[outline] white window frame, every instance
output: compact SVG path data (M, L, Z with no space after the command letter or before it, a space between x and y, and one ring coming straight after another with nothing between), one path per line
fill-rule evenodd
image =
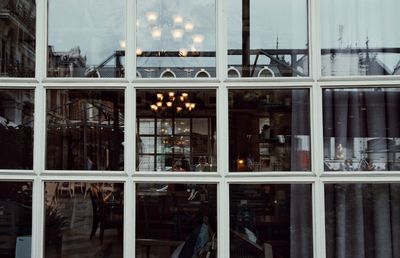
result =
M124 257L135 257L135 184L157 182L184 182L217 184L217 206L218 258L229 257L229 184L247 184L274 183L289 184L306 183L312 185L313 243L314 258L325 258L325 226L324 185L336 183L400 183L400 171L380 172L327 172L323 171L322 90L328 88L400 87L400 76L328 77L321 77L320 30L320 0L308 0L309 76L288 78L281 77L259 78L227 78L227 7L229 0L216 0L216 78L177 79L147 79L136 78L135 34L136 6L136 0L126 0L126 67L125 78L47 78L47 0L36 0L36 53L35 78L0 78L0 89L35 89L34 112L34 154L32 170L0 170L0 181L33 181L32 222L32 257L43 257L44 251L43 237L44 219L44 183L50 181L107 181L124 183L124 242L123 249ZM306 88L310 90L311 156L311 172L272 172L250 173L229 173L228 98L228 90L241 88L266 89L289 89ZM135 172L135 148L136 122L135 93L136 89L155 89L155 88L198 89L216 89L217 99L217 173L181 173ZM46 90L51 89L125 89L125 128L124 172L97 171L88 173L84 171L63 171L45 170L46 106Z

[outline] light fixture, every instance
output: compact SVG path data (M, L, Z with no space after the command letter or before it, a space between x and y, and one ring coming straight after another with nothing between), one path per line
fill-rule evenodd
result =
M158 27L154 27L151 31L151 34L153 39L157 39L157 40L161 38L162 30L162 29Z
M204 36L199 34L195 34L197 35L193 35L192 39L194 43L201 44L204 40Z
M188 53L187 49L183 48L181 49L179 49L179 56L184 57L186 57Z
M151 104L150 107L151 110L156 113L160 112L179 113L185 110L189 112L193 111L196 107L196 103L192 102L189 101L189 93L185 92L179 93L177 93L173 91L170 91L165 94L166 93L156 93L156 102Z
M174 23L177 24L182 24L183 22L183 17L179 15L177 15L173 17Z
M142 49L138 48L136 50L136 54L137 56L141 56L142 54Z
M193 31L194 26L193 23L189 22L185 23L184 26L185 30L189 32Z
M148 12L146 15L147 21L150 23L154 23L156 22L158 17L157 13L153 12Z
M120 43L120 49L125 49L126 47L126 41L124 40L120 40L119 45Z
M184 31L180 29L173 29L171 32L173 37L175 40L179 40L182 39L183 35L184 35Z

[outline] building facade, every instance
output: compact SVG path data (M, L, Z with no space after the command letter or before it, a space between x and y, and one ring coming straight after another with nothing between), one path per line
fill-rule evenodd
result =
M0 257L65 257L210 258L217 257L246 258L336 258L353 257L400 258L400 162L400 37L398 33L400 1L392 0L337 1L321 0L206 0L202 1L162 0L143 1L135 0L5 0L0 3Z

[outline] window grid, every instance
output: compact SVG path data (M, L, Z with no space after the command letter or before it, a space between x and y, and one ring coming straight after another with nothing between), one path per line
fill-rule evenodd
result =
M323 156L322 111L322 89L327 88L400 87L400 76L336 77L321 77L320 32L320 23L319 0L309 0L308 30L310 58L310 77L303 78L245 79L227 79L226 73L227 67L227 37L226 6L230 0L216 1L216 21L217 79L187 80L135 79L136 69L136 58L132 50L136 49L134 26L136 18L135 0L127 0L127 39L126 78L110 79L46 78L47 58L47 0L37 0L36 17L36 51L35 78L0 78L0 89L35 89L34 111L34 149L33 170L0 170L0 181L17 181L24 180L33 181L32 218L32 257L43 257L44 195L44 182L55 180L117 181L125 183L124 232L124 257L135 257L135 184L154 182L191 182L196 183L205 182L218 184L218 203L217 207L218 225L218 257L229 257L229 200L229 185L240 183L310 183L313 187L313 241L314 257L325 258L324 185L333 183L374 182L385 183L400 182L400 172L323 172ZM249 88L310 88L311 136L311 172L296 172L228 173L229 158L228 153L228 89ZM215 88L217 93L217 136L218 162L217 173L194 174L188 173L184 175L177 173L135 172L135 142L136 128L135 89L149 89L150 88ZM45 171L45 135L46 113L45 102L46 90L56 88L92 89L97 88L125 89L125 123L126 127L125 134L124 162L125 166L124 172L99 171L88 173L84 171Z

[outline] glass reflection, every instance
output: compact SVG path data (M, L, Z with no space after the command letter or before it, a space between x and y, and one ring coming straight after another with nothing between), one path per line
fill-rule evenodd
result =
M369 88L367 89L324 89L323 94L324 152L324 165L325 171L385 171L400 170L400 121L396 115L400 109L400 89L394 88Z
M0 257L4 258L25 257L30 257L31 253L32 223L32 182L0 182Z
M35 43L36 33L35 29L36 21L36 5L35 0L1 0L0 5L0 59L0 77L35 77Z
M159 258L182 257L204 257L213 258L217 257L217 191L216 185L193 184L138 184L136 196L136 257L141 258L155 257Z
M123 170L124 113L124 92L121 90L47 90L47 130L46 159L47 169L84 170Z
M355 257L372 257L377 258L392 257L390 258L398 257L400 251L398 244L400 232L398 221L400 214L400 184L336 184L332 185L325 185L325 217L326 239L326 258L342 257L346 258Z
M122 183L90 182L45 182L45 206L44 251L46 258L62 257L64 258L83 257L87 258L96 257L123 257L123 195L124 187Z
M271 258L288 258L313 257L312 217L311 190L311 185L284 185L259 184L255 185L230 185L230 258L256 258L260 257Z
M119 0L110 1L106 0L48 0L48 71L47 76L52 77L124 77L125 53L126 42L125 39L125 0Z
M34 94L33 90L0 90L0 169L32 169L33 163L33 146Z
M242 172L247 171L310 171L310 128L309 91L304 89L297 90L229 90L229 164L230 171Z
M323 76L357 76L380 75L400 75L400 37L398 33L392 33L397 30L400 19L397 11L400 7L400 2L396 0L386 0L376 1L372 0L356 1L338 0L334 1L326 0L321 0L321 70Z
M293 0L285 1L263 0L231 0L227 6L228 20L228 77L287 77L308 76L308 51L307 11L308 5L306 0L301 1Z
M199 171L203 172L216 171L217 158L216 137L216 101L215 90L189 90L185 91L169 90L137 90L137 132L140 133L136 136L137 166L137 170L142 171Z
M215 0L192 1L184 0L170 0L166 1L154 0L148 0L146 1L138 1L137 8L137 47L136 51L137 61L137 77L142 78L156 78L205 77L215 77L216 71L215 67L216 47L215 28L216 24L215 19Z

